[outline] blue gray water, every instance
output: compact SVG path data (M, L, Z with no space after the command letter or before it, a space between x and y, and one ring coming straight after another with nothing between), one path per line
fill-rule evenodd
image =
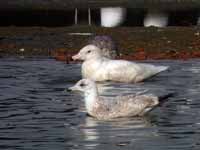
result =
M171 69L158 75L143 83L133 84L111 83L106 83L99 85L102 95L113 96L121 94L140 92L145 90L160 95L173 91L177 94L155 109L145 117L139 118L126 118L116 119L109 121L97 121L96 119L88 117L85 112L81 95L74 93L69 93L64 90L68 87L72 85L81 78L80 73L80 65L76 64L66 64L49 59L0 59L0 150L7 150L79 150L93 149L98 150L113 150L132 149L141 150L145 149L152 150L200 150L200 60L180 61L151 61L151 63L169 65Z

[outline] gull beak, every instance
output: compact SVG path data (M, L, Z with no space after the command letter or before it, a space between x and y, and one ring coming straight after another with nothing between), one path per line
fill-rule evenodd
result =
M74 91L78 91L77 87L75 86L71 86L73 87L70 87L66 90L69 92Z
M73 56L72 57L73 60L80 60L81 59L81 55L79 53Z

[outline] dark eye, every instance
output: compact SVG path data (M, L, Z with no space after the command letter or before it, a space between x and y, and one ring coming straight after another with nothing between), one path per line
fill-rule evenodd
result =
M91 50L88 50L87 53L91 53Z
M81 83L80 86L83 87L86 85L83 83Z

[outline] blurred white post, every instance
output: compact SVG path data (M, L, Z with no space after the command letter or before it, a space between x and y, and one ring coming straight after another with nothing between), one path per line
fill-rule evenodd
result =
M88 23L90 27L91 25L91 10L92 9L88 8Z
M78 10L79 9L75 8L75 25L77 25L78 21Z
M126 9L121 7L104 7L106 8L101 8L101 25L105 27L114 27L118 26L123 23L126 17Z
M144 21L144 26L147 27L151 26L160 27L166 27L168 24L168 14L164 13L165 12L155 11L149 11L147 15L145 16Z

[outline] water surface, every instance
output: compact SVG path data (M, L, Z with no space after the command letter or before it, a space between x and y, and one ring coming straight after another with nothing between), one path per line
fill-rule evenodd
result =
M86 115L81 95L64 91L67 87L72 86L75 82L81 78L80 73L80 64L66 64L49 59L0 59L0 150L61 150L72 149L81 150L88 149L109 150L134 149L141 150L145 149L152 150L194 150L200 149L200 81L200 60L180 61L151 61L151 63L163 65L169 65L171 69L143 83L133 84L111 83L103 83L99 86L102 95L112 96L146 91L160 95L169 92L176 92L176 95L154 110L146 116L141 118L127 118L115 119L111 121L99 121Z

